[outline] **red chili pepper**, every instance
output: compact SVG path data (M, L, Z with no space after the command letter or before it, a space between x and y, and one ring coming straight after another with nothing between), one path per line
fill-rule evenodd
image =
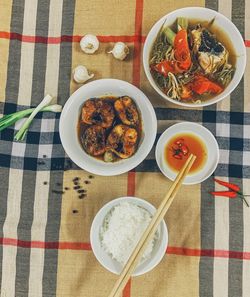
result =
M249 205L246 199L245 200L245 196L249 196L248 195L244 195L241 191L239 186L235 184L226 182L224 181L219 180L215 178L214 177L214 181L221 185L222 185L233 191L212 192L210 193L213 195L222 196L231 198L235 198L238 194L240 199L241 198L249 208Z
M238 185L234 184L219 180L215 178L214 177L214 181L221 185L222 185L236 192L240 192L240 187Z
M176 145L181 146L182 146L183 142L184 144L184 140L185 139L182 138L178 139L175 143Z
M187 146L186 145L182 145L181 148L181 150L184 156L186 156L189 152L189 150Z
M174 154L173 156L175 159L182 160L182 155L178 154Z
M192 63L191 58L190 51L188 43L187 32L186 30L182 29L176 34L174 42L175 55L175 59L176 57L178 67L184 70L188 70L190 67Z
M174 44L174 50L175 60L164 60L161 62L155 65L151 66L152 70L153 70L161 74L165 77L167 77L169 72L173 73L174 74L182 73L188 70L190 67L192 63L190 51L188 43L187 32L187 31L183 29L178 32L175 37Z
M210 192L211 195L217 196L221 196L231 198L236 198L237 196L237 192L231 191L213 191L215 192Z
M152 66L152 69L161 74L165 77L167 77L169 72L173 73L174 74L178 73L175 68L175 63L176 62L172 61L165 60L157 64Z

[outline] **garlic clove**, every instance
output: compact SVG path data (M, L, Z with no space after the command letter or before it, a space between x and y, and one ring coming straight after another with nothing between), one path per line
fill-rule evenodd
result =
M90 74L90 76L87 69L85 66L80 65L76 67L73 71L73 78L75 81L75 82L79 83L83 83L90 79L94 77L94 74Z
M87 34L81 39L80 44L81 50L88 54L92 54L98 50L99 46L99 41L95 35Z
M129 48L125 43L121 42L117 42L116 44L115 42L114 48L110 51L107 53L112 53L115 58L119 60L124 60L129 53Z

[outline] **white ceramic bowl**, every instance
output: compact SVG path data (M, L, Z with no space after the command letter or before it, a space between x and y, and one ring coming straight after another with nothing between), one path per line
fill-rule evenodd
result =
M156 211L154 206L148 202L142 199L134 197L122 197L111 201L102 207L98 212L93 220L90 232L90 240L92 249L95 256L101 265L111 272L116 274L120 274L122 270L122 265L111 257L109 254L104 251L101 245L100 238L100 229L103 224L104 219L108 212L115 206L122 202L131 202L142 207L147 210L152 214ZM159 226L159 237L155 244L150 258L144 261L138 265L133 274L133 276L141 275L153 269L162 259L166 252L168 241L168 231L164 219Z
M157 121L154 109L148 98L136 87L127 82L115 79L101 79L85 84L72 94L64 106L60 119L59 130L63 147L70 158L80 167L94 174L106 176L118 175L126 172L132 169L141 163L147 156L153 146L157 130ZM78 139L77 132L77 124L83 103L90 98L103 96L107 95L120 96L128 95L134 100L141 114L143 124L141 141L136 152L132 157L112 163L106 163L103 161L90 156L84 151Z
M219 158L219 149L218 144L215 138L210 131L201 125L196 123L188 122L182 122L172 126L164 131L157 143L155 152L157 164L163 174L170 179L174 180L177 174L170 168L164 159L164 153L165 147L169 140L177 134L188 133L194 134L202 140L206 146L207 150L207 160L203 167L198 171L188 175L185 179L183 183L187 185L196 184L200 183L210 177L216 168L218 164Z
M162 97L171 102L182 106L191 107L198 107L210 105L216 103L220 101L227 96L236 88L240 81L244 73L245 68L246 64L246 50L244 42L242 37L236 26L227 18L223 15L213 10L207 8L199 7L188 7L176 10L166 15L156 22L148 34L144 45L143 54L143 60L144 70L149 81L152 86ZM198 104L191 104L180 102L176 100L172 99L162 92L155 82L151 74L149 64L149 58L152 46L164 22L166 26L173 24L177 17L185 17L190 19L207 20L211 20L215 18L214 24L223 30L231 41L234 47L235 51L237 55L236 65L236 70L233 79L223 92L209 100L203 102Z

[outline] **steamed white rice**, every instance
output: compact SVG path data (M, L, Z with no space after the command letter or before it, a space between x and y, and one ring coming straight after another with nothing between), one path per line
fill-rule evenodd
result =
M123 265L126 263L135 247L149 223L152 217L152 215L145 209L131 202L122 202L115 207L105 216L104 223L100 231L101 244L105 251L112 256L112 258L116 260ZM156 232L155 236L150 242L143 255L141 261L149 258L154 246L156 240L158 236L158 232Z

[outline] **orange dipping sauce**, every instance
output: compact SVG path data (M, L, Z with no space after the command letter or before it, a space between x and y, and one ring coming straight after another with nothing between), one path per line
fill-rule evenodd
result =
M202 169L206 162L207 158L207 149L205 144L202 139L195 135L191 133L182 133L176 135L169 140L165 147L164 152L164 158L169 167L174 171L179 171L183 166L191 153L196 155L196 159L194 163L189 172L190 173L194 173Z

